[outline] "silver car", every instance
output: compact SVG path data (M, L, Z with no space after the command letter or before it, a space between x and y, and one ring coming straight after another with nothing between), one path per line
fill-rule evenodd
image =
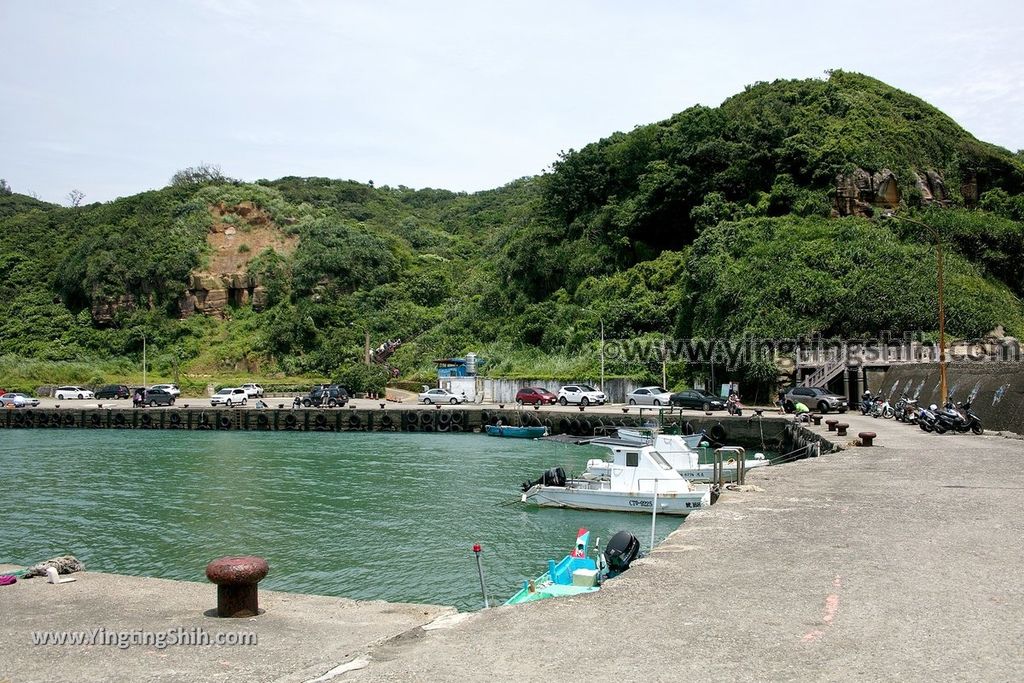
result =
M24 394L13 392L0 396L0 406L6 407L9 405L16 407L35 407L39 405L40 401L35 398L29 397Z
M418 395L418 400L425 404L432 404L447 403L454 404L463 403L468 400L465 394L457 395L447 390L438 388L428 389Z
M672 393L659 386L640 387L627 395L627 403L630 405L642 405L665 406L670 405Z

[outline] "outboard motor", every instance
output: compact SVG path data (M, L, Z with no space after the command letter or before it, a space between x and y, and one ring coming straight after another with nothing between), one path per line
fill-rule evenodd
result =
M628 569L631 563L639 555L640 543L634 535L626 531L617 531L605 546L604 553L611 573L619 573Z
M555 467L545 471L538 479L522 483L521 489L524 493L536 485L564 487L566 483L566 475L563 467Z

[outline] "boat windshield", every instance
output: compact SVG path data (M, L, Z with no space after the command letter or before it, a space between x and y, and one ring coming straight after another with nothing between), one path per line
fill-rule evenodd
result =
M649 453L652 459L661 469L666 470L672 470L672 467L659 452L654 450L650 450Z

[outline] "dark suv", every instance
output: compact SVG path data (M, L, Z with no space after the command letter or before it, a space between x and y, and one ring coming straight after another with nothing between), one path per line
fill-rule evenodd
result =
M349 397L345 388L335 385L317 385L310 391L309 395L301 399L301 404L305 407L317 406L336 407L343 407L348 401Z
M95 399L125 399L129 398L131 394L128 385L105 385L95 391Z
M793 412L797 401L804 404L809 409L823 414L835 409L842 414L848 410L848 398L834 393L820 387L793 387L784 396L784 407L787 412Z

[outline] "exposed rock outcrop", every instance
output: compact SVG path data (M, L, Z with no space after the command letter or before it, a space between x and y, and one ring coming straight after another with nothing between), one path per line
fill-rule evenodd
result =
M901 197L896 176L890 169L883 169L873 174L859 167L847 175L841 174L837 176L833 214L840 216L871 216L876 208L894 208L899 204Z
M196 313L223 318L229 306L240 306L251 305L254 310L261 310L265 307L267 299L265 288L253 277L239 273L215 276L207 274L193 274L184 294L179 300L178 304L182 318Z

